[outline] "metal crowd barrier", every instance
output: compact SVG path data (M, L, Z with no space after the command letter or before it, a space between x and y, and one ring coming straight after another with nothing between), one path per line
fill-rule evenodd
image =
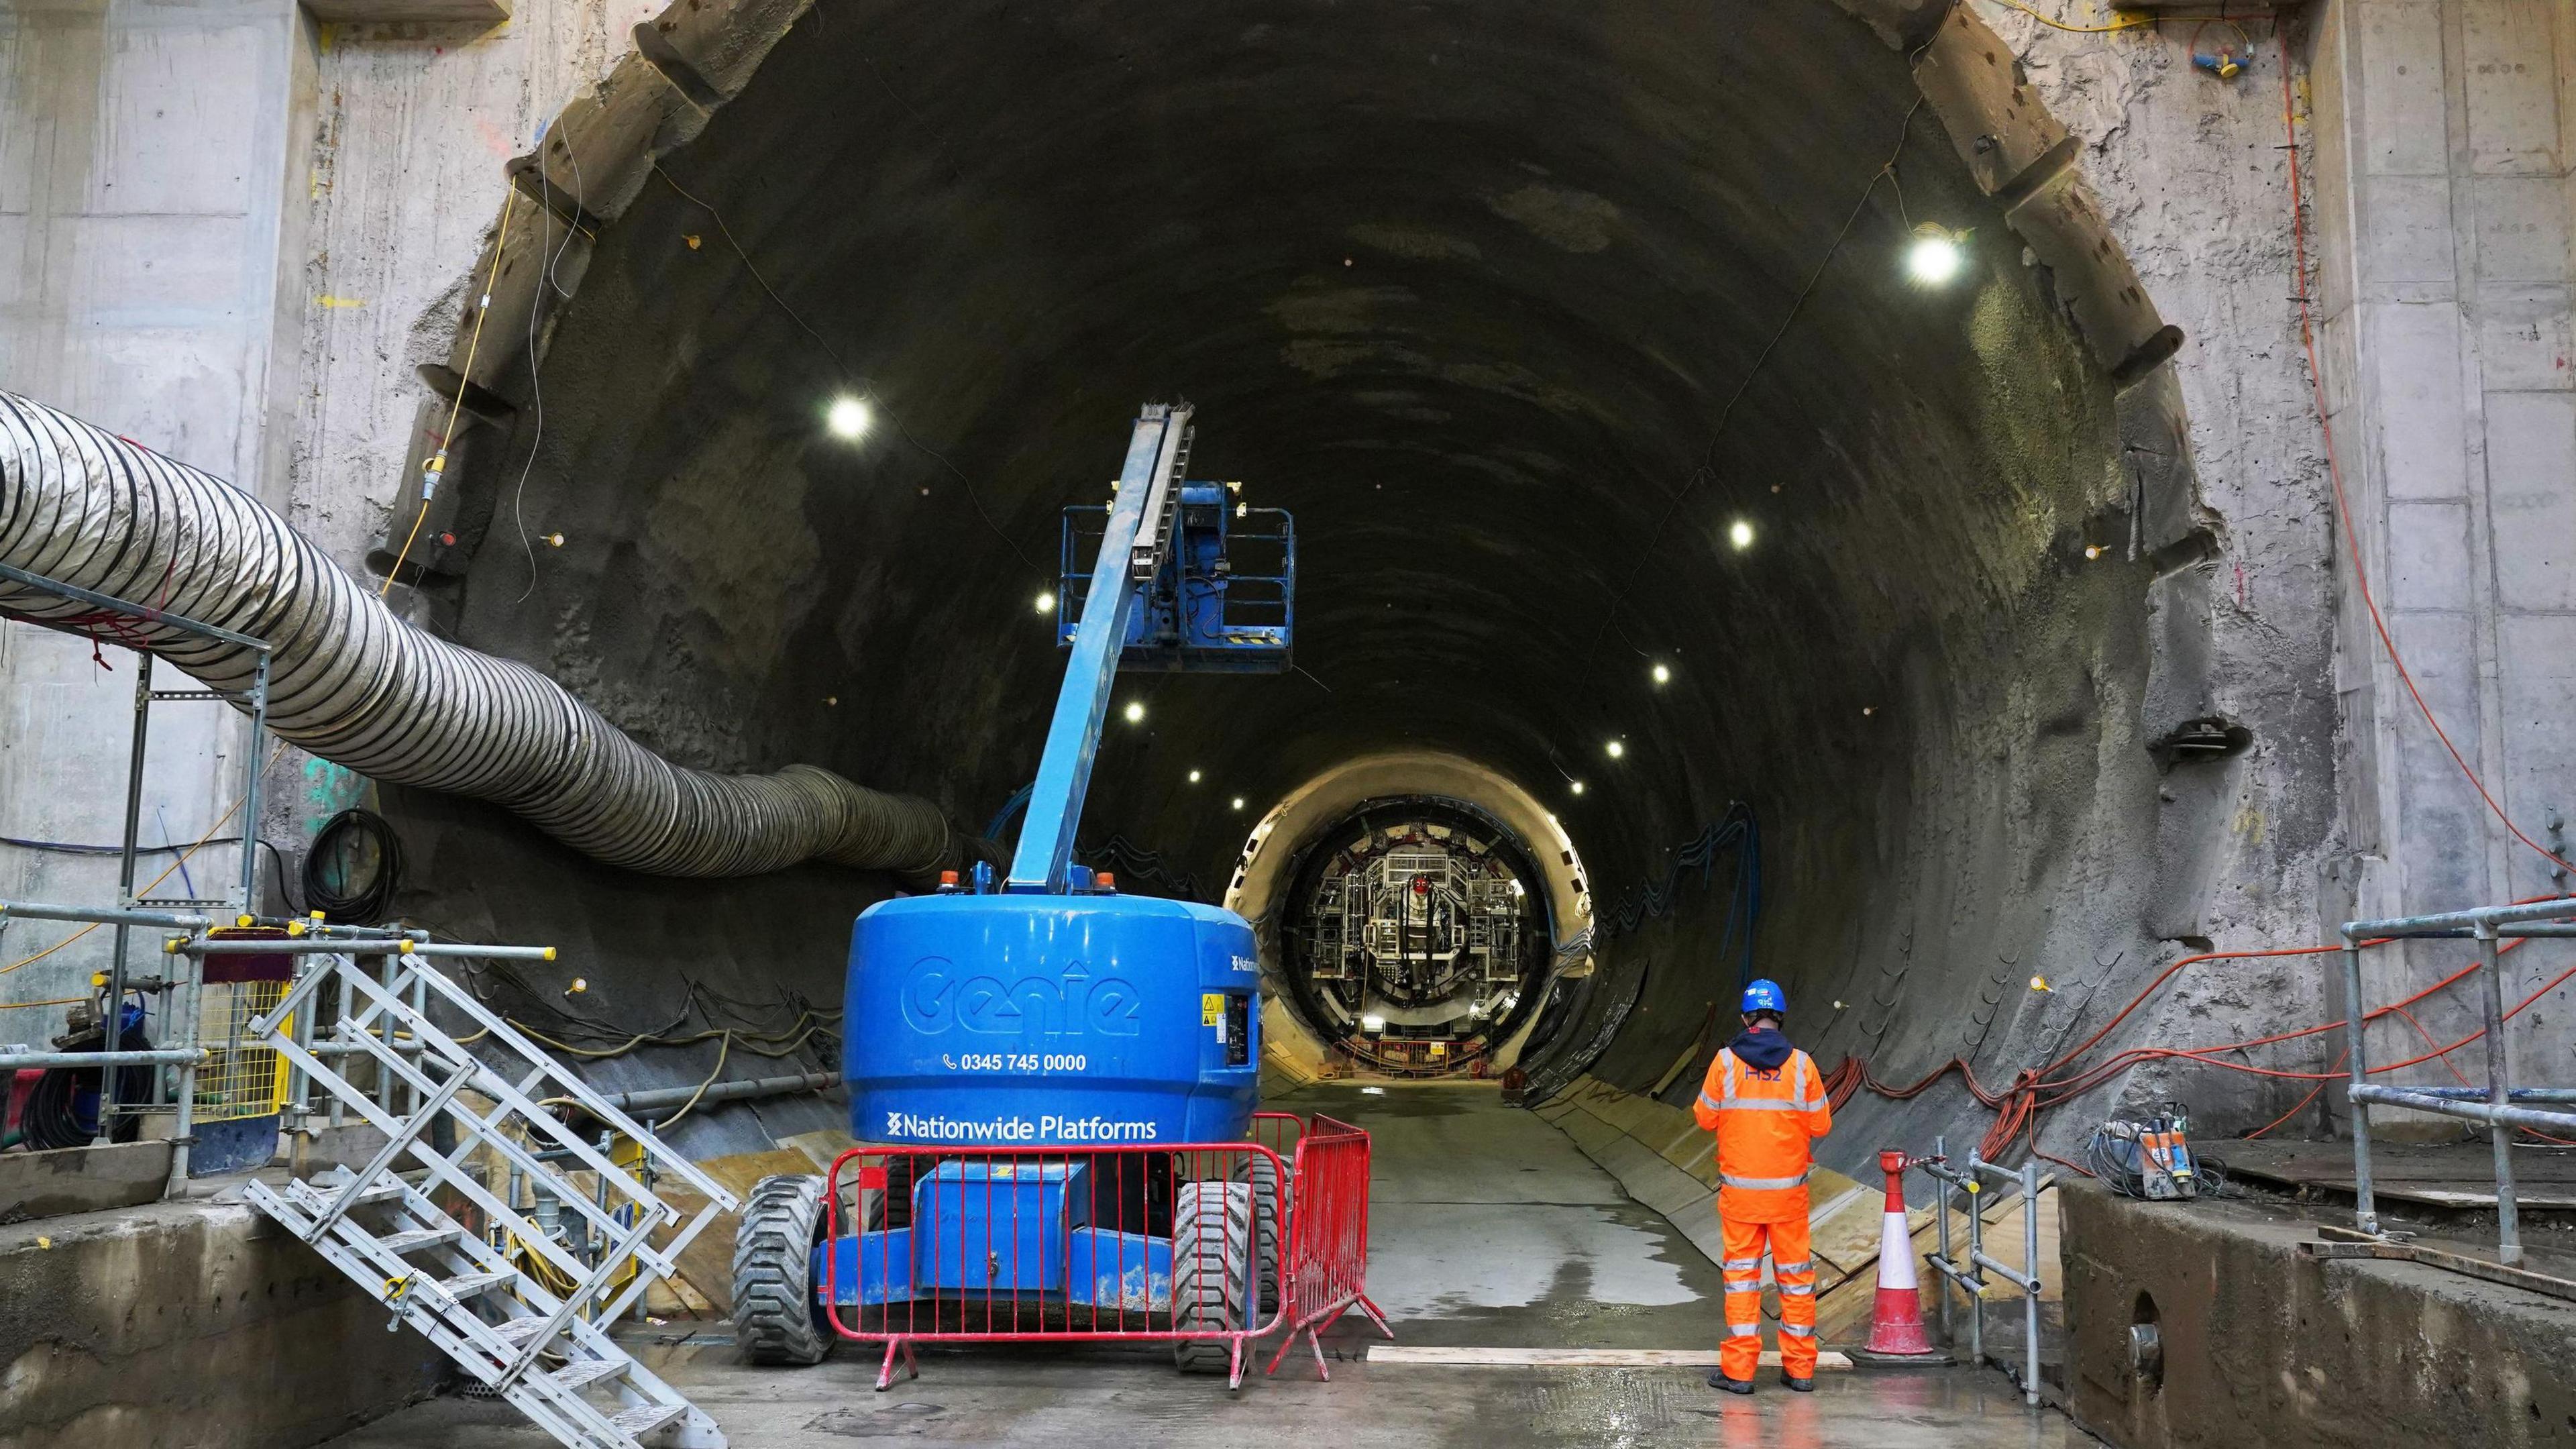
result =
M2522 1262L2516 1187L2511 1156L2513 1127L2528 1127L2548 1134L2576 1136L2576 1112L2549 1111L2520 1103L2576 1103L2576 1088L2515 1087L2505 1022L2504 974L2498 959L2503 939L2576 936L2576 900L2554 900L2421 916L2346 922L2342 928L2347 1015L2346 1030L2357 1205L2356 1226L2364 1235L2382 1236L2375 1204L2371 1162L2371 1105L2402 1107L2490 1126L2497 1202L2499 1262L2510 1267ZM2362 943L2388 939L2470 938L2479 942L2478 977L2487 1083L2483 1089L2384 1086L2367 1081L2365 988L2359 959Z
M883 1347L877 1388L891 1387L898 1361L917 1375L913 1346L924 1343L1169 1342L1182 1367L1220 1368L1239 1388L1254 1343L1288 1325L1309 1335L1356 1303L1377 1316L1364 1296L1367 1134L1328 1119L1260 1113L1246 1142L1082 1147L861 1146L840 1154L827 1174L823 1306L838 1337Z
M1933 1155L1913 1162L1935 1180L1938 1253L1926 1259L1944 1279L1939 1291L1939 1314L1946 1338L1950 1333L1950 1283L1967 1291L1971 1362L1987 1362L1982 1329L1982 1296L1988 1271L2020 1289L2024 1299L2025 1357L2017 1374L2027 1406L2038 1406L2040 1366L2038 1200L2041 1184L2036 1160L2027 1161L2017 1172L1982 1160L1972 1148L1964 1172L1949 1167L1942 1139L1936 1138ZM1987 1177L2020 1188L2026 1272L1989 1256L1984 1250L1981 1202ZM1950 1220L1953 1189L1965 1196L1967 1226L1964 1263L1953 1253ZM2011 1374L2015 1366L1999 1358L1991 1360Z
M1275 1373L1302 1333L1309 1345L1320 1378L1330 1380L1319 1340L1320 1332L1356 1307L1390 1340L1395 1336L1380 1309L1366 1296L1371 1142L1366 1130L1320 1115L1312 1118L1296 1145L1292 1178L1294 1194L1285 1259L1287 1334L1264 1372Z

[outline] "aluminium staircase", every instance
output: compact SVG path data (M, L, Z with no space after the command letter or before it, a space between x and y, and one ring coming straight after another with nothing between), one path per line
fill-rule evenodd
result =
M254 1180L248 1198L391 1310L389 1330L404 1324L428 1337L478 1384L575 1449L723 1449L727 1441L712 1419L631 1357L600 1325L613 1323L714 1217L737 1206L725 1189L613 1106L402 943L387 942L382 954L304 955L294 986L252 1029L309 1082L386 1134L387 1145L361 1169L340 1168L277 1188ZM653 1175L685 1183L705 1204L687 1217L554 1115L564 1105L638 1143ZM558 1202L568 1227L608 1246L591 1261L485 1181L496 1163ZM356 1086L338 1068L355 1057L375 1063L375 1088ZM433 1001L444 1019L472 1023L462 1042L431 1021ZM453 1125L453 1149L434 1146L432 1127L443 1118ZM472 1231L441 1206L443 1197L488 1226ZM327 1031L297 1029L299 1015L328 1023ZM575 1185L563 1168L591 1175Z

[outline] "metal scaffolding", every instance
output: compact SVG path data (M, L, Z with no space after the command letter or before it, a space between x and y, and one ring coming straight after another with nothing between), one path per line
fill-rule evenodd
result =
M106 990L105 1046L116 1046L128 974L130 935L135 926L199 930L210 922L198 910L236 916L255 911L257 842L271 647L268 642L151 606L110 596L0 563L0 580L89 606L94 613L69 622L0 615L128 649L136 658L136 687L120 852L117 910L51 917L113 925L114 943ZM135 894L143 786L152 705L180 701L228 703L247 711L250 723L238 809L241 826L238 882L231 894L214 897L139 897ZM200 688L157 690L152 685L155 655L128 635L140 624L255 651L252 688L240 695ZM148 1110L159 1103L121 1104L116 1101L119 1072L103 1072L96 1140L108 1141L120 1110ZM186 1151L186 1098L199 1055L193 1048L195 993L188 1000L190 1048L183 1056L170 1058L180 1064L181 1154ZM164 1011L166 1035L178 1012ZM31 908L19 907L13 913L34 918Z

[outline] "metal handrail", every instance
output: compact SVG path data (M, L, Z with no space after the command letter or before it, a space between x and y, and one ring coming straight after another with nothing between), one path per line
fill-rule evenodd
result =
M2346 922L2342 928L2346 1008L2347 1098L2351 1106L2357 1229L2381 1237L2372 1172L2370 1108L2374 1103L2489 1125L2497 1202L2499 1262L2509 1267L2523 1261L2510 1127L2525 1127L2551 1134L2576 1134L2576 1114L2515 1105L2519 1102L2576 1103L2576 1089L2514 1086L2498 941L2511 938L2576 936L2576 899L2560 898L2417 916ZM2407 939L2456 939L2466 937L2483 943L2472 969L2478 978L2487 1080L2483 1089L2395 1087L2370 1082L2366 1047L2368 1007L2359 955L2362 944Z
M2018 1374L2027 1406L2039 1404L2040 1344L2039 1303L2043 1285L2039 1269L2037 1196L2043 1187L2035 1158L2012 1170L1984 1160L1972 1149L1964 1171L1949 1167L1943 1139L1936 1138L1932 1156L1910 1162L1936 1181L1937 1252L1925 1259L1943 1278L1938 1307L1945 1337L1950 1333L1949 1284L1955 1283L1968 1293L1971 1362L1987 1362L1982 1330L1982 1296L1988 1271L2021 1290L2024 1299L2025 1357ZM2021 1191L2026 1272L1996 1259L1984 1251L1980 1200L1986 1189L1980 1177L1990 1177ZM1953 1253L1949 1217L1954 1189L1967 1195L1966 1265ZM1998 1358L1994 1363L2012 1373L2014 1366Z

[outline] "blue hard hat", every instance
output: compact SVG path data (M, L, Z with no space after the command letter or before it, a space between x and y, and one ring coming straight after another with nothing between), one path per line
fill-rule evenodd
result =
M1750 982L1742 992L1740 1011L1745 1014L1766 1011L1786 1015L1785 993L1777 983L1765 977Z

